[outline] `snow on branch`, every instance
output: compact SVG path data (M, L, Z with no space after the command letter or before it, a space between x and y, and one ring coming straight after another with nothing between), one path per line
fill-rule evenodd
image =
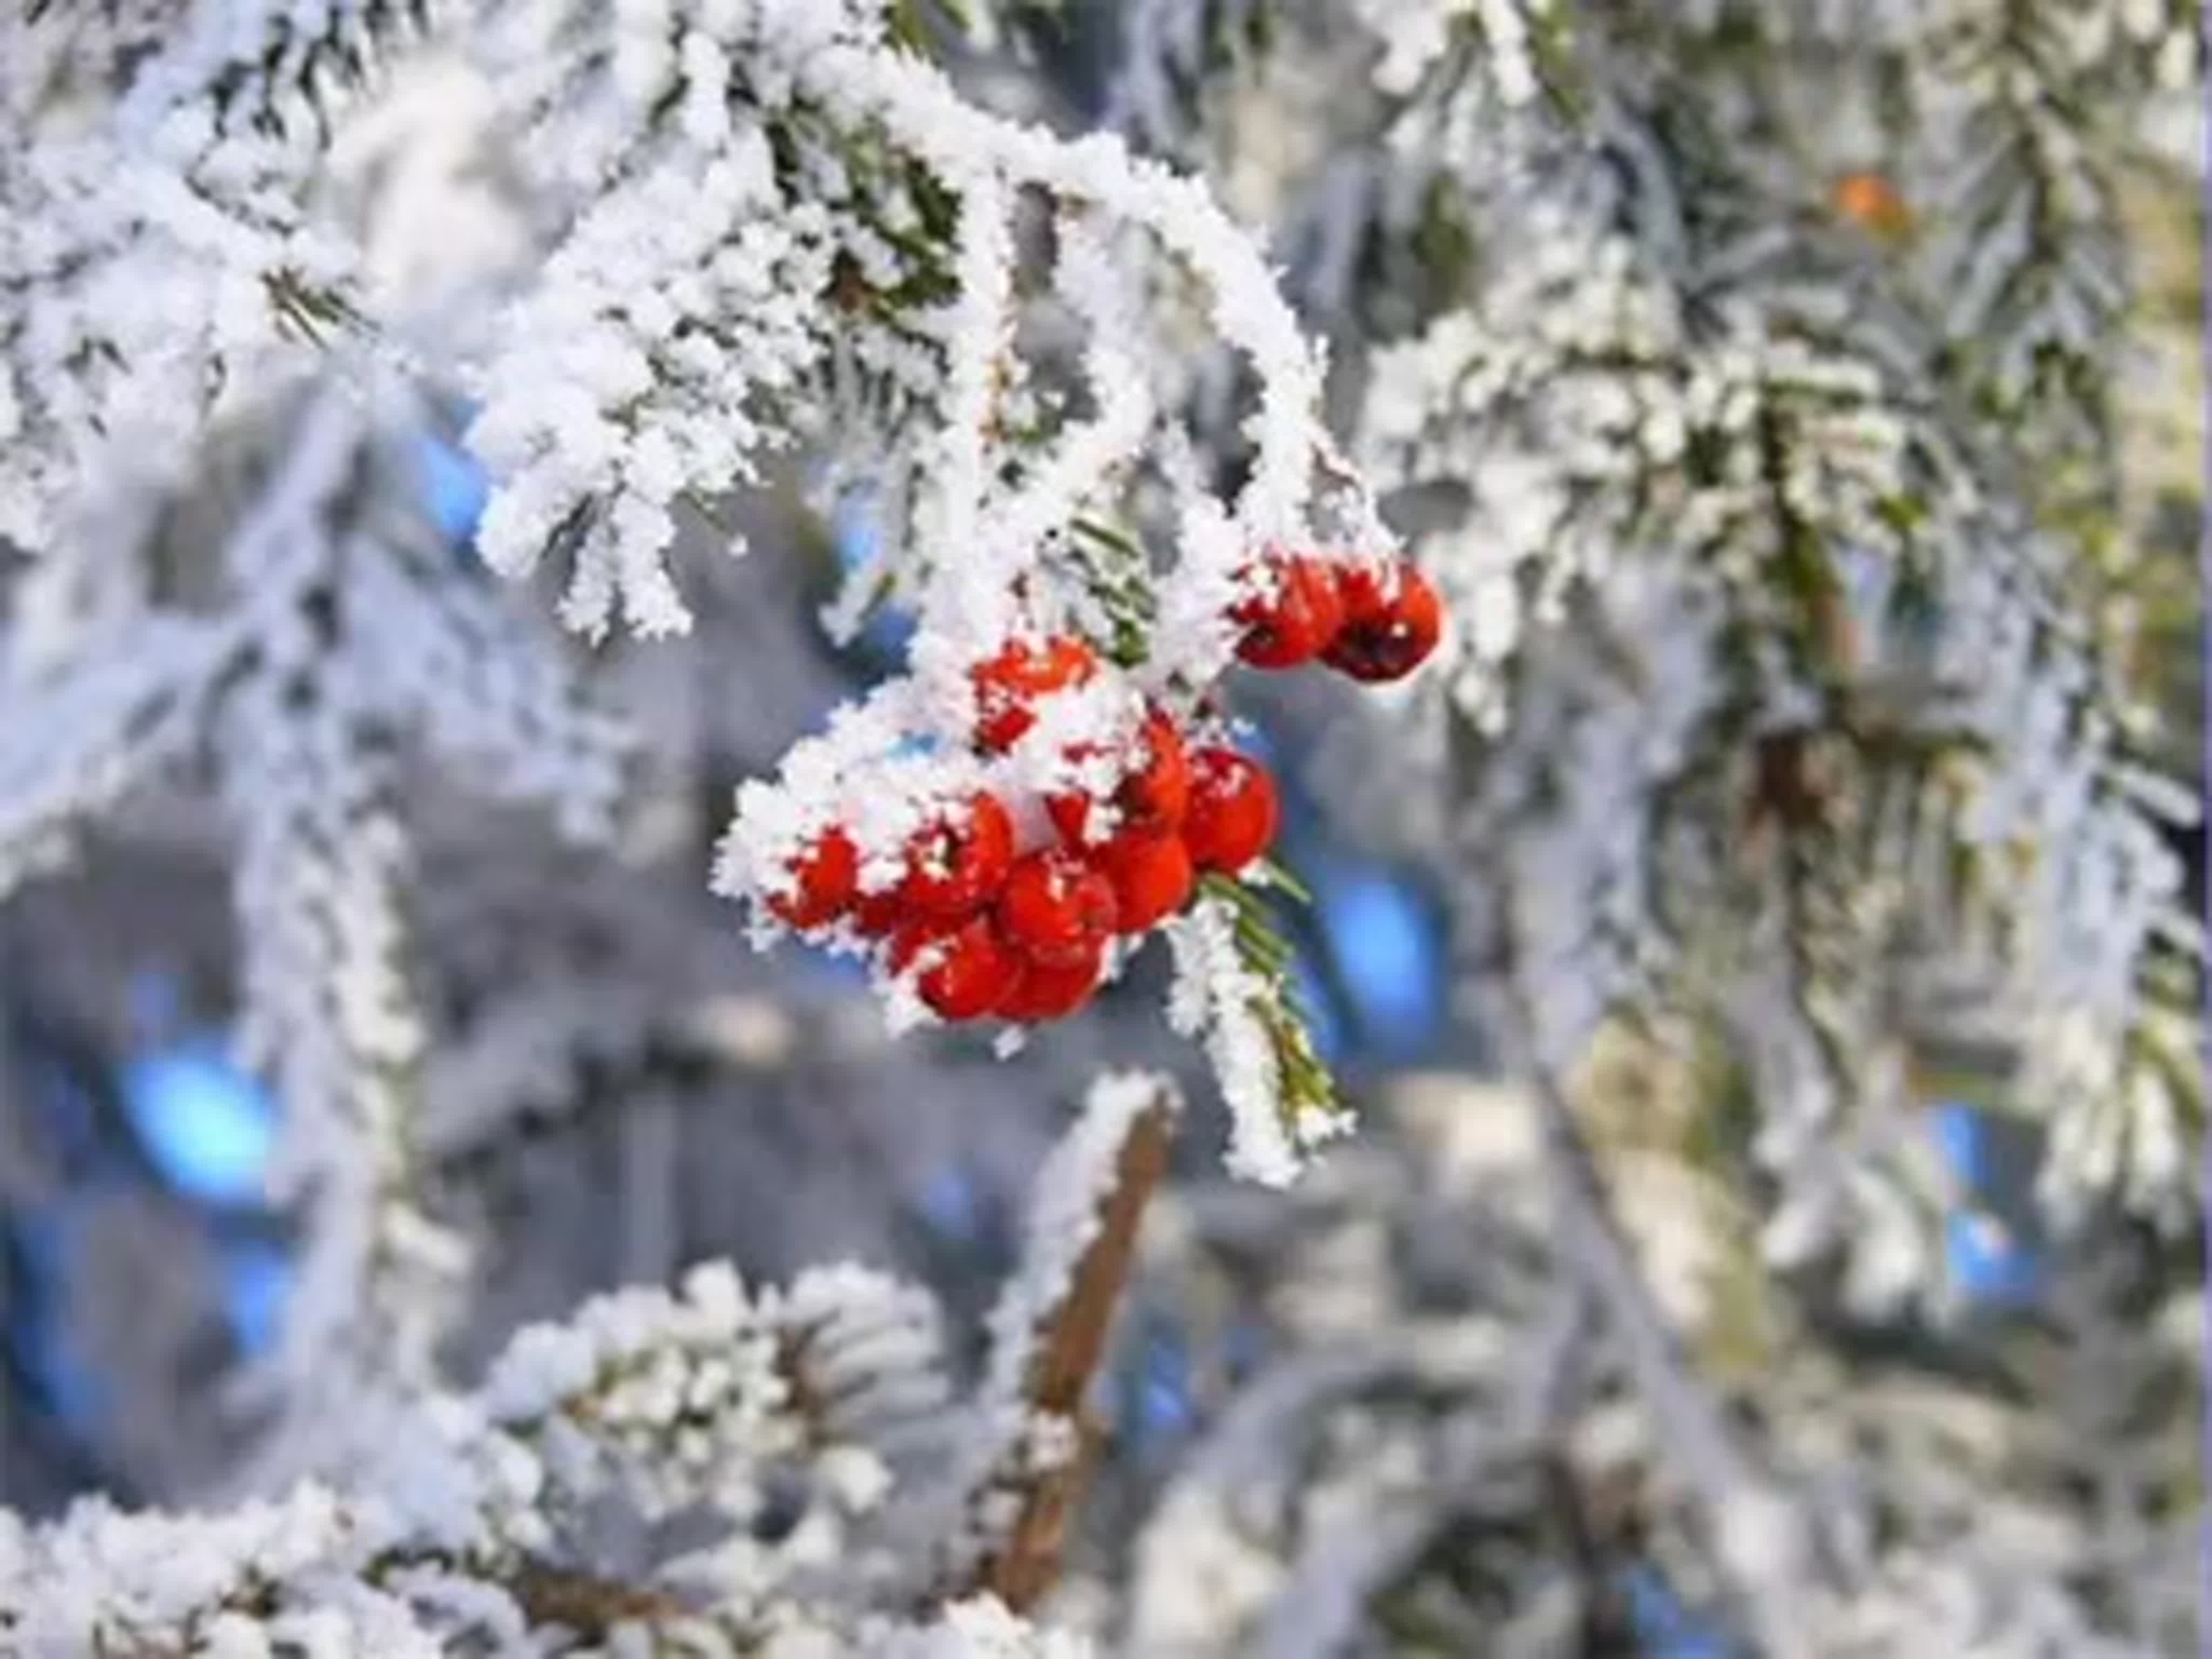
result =
M1303 331L1262 249L1200 183L1101 134L1071 140L985 110L919 50L910 18L879 0L726 0L686 9L653 0L501 0L473 8L357 0L307 11L264 1L192 17L171 37L19 20L0 40L36 67L5 82L7 115L31 162L0 181L0 210L33 231L0 243L0 532L72 578L94 557L96 505L167 491L212 445L282 419L318 380L379 424L396 385L472 404L465 441L488 476L474 552L508 577L557 567L564 621L596 642L620 619L645 636L688 630L693 611L670 559L681 514L719 525L717 505L788 455L823 506L865 500L875 548L832 611L840 628L891 604L918 617L904 673L740 793L714 884L803 933L793 872L821 850L836 946L879 957L896 1024L953 1007L1031 1024L1071 1012L1188 898L1197 873L1235 876L1273 835L1273 787L1231 749L1212 692L1291 569L1364 605L1334 665L1366 682L1411 673L1443 624L1322 419L1325 354ZM1116 859L1118 937L1092 961L1050 961L1012 988L989 943L844 924L847 852L879 921L902 858L927 852L967 804L1003 793L1013 852L1037 851L1043 809L1081 823L1080 847ZM380 708L471 771L527 752L497 717L545 685L469 696L493 617L457 599L434 632L387 629L379 653L414 696ZM1257 1017L1273 1060L1233 1084L1241 1097L1279 1094L1293 1144L1338 1124L1276 966L1242 992L1220 981L1213 1026ZM442 76L416 175L470 231L444 258L400 246L441 216L381 213L380 178L398 163L384 95L415 69ZM1192 769L1238 797L1232 833L1192 851L1111 837L1181 829ZM514 785L551 795L574 829L603 825L575 800L597 735ZM1191 408L1194 364L1230 367L1249 406L1225 435ZM1043 696L975 752L981 701ZM363 630L405 590L367 566ZM162 738L156 709L132 702L122 726ZM498 190L461 183L463 155L498 173ZM1249 1166L1284 1179L1286 1158L1255 1149ZM933 916L977 909L940 892ZM1200 427L1228 452L1200 458Z
M1143 463L1150 422L1114 422L1053 448L1051 428L1012 443L1000 399L1020 258L1011 216L1029 194L1133 232L1110 259L1155 283L1191 283L1216 332L1255 370L1255 463L1237 515L1253 538L1303 528L1315 462L1332 448L1316 416L1322 372L1256 248L1199 187L1100 138L1070 143L983 112L894 37L878 5L736 0L684 15L641 0L614 8L522 0L467 9L362 3L305 26L280 6L208 15L133 67L112 118L89 105L106 87L78 86L64 143L46 80L9 88L28 155L8 206L40 235L0 249L9 448L0 529L33 549L62 539L85 484L128 453L149 476L187 461L194 434L316 368L298 328L350 331L412 363L444 363L481 402L470 443L495 474L482 545L496 567L520 572L551 550L571 565L567 615L587 633L604 629L618 607L647 633L685 628L690 613L664 565L678 510L749 481L763 456L798 443L874 458L874 471L937 501L910 525L919 569L991 569L961 526L999 522L985 507L1007 471L1042 461L1050 486L1012 522L1060 534L1116 466ZM323 132L267 115L330 82L323 66L453 53L482 82L487 132L513 156L545 256L529 274L486 271L478 317L450 339L425 332L430 319L380 306L363 282L362 228L320 201ZM9 25L25 56L100 57L49 19ZM114 301L123 286L164 299L160 333L139 333ZM1146 353L1098 361L1126 380ZM1018 544L1000 550L1008 573L1038 551Z
M2064 475L2104 453L2112 434L2107 395L2134 279L2118 205L2119 175L2146 100L2188 94L2202 78L2203 41L2199 9L2175 0L2086 0L2053 7L1876 0L1858 7L1706 0L1680 10L1692 32L1739 30L1748 51L1716 44L1707 66L1736 82L1811 155L1835 159L1838 205L1897 243L1900 270L1952 349L1960 378L2013 423L2014 438Z
M1128 404L1147 353L1093 357L1102 405L1138 416L1065 430L1050 409L1024 396L1013 353L1021 264L1014 215L1032 193L1065 216L1092 215L1138 239L1099 245L1131 273L1193 282L1220 337L1250 360L1261 392L1249 431L1257 455L1237 515L1249 538L1302 529L1316 461L1331 448L1316 416L1321 370L1255 249L1199 188L1101 138L1069 143L985 113L963 100L939 70L889 40L875 9L849 3L825 8L738 3L683 25L636 20L603 35L557 5L509 8L485 33L482 64L495 86L512 87L504 118L549 200L574 198L578 210L534 286L516 298L471 379L484 403L470 439L495 474L483 545L500 568L525 569L550 547L573 563L567 614L586 632L604 629L617 603L648 633L685 628L690 614L663 567L676 507L749 481L761 456L795 444L856 458L910 516L886 527L924 611L980 645L1005 629L1011 581L1085 509L1109 507L1154 439L1144 404Z
M1288 946L1275 934L1258 899L1243 886L1210 884L1200 902L1172 933L1179 971L1168 1017L1177 1031L1203 1039L1232 1118L1227 1164L1232 1174L1279 1187L1292 1181L1314 1148L1349 1132L1352 1120L1339 1103L1290 991Z
M2120 744L2112 671L2074 610L2075 550L2034 522L2015 456L1959 423L1937 335L1820 235L1760 218L1756 176L1711 177L1709 137L1634 102L1636 82L1596 92L1589 127L1533 133L1491 204L1511 257L1480 261L1462 299L1373 360L1359 447L1378 488L1425 502L1418 551L1464 617L1428 757L1449 803L1431 830L1504 878L1458 888L1471 959L1494 963L1509 933L1546 1063L1567 1066L1609 1011L1704 1012L1730 1033L1761 1117L1753 1155L1777 1177L1776 1261L1850 1254L1853 1300L1876 1306L1933 1286L1936 1204L1915 1163L1905 1079L1919 1046L1996 1033L2009 1054L2014 1109L2053 1128L2045 1186L2067 1213L2097 1193L2151 1215L2178 1215L2202 1098L2172 1045L2202 949L2177 907L2181 871L2166 835L2190 810L2180 791L2144 774Z
M866 1600L864 1553L823 1574L841 1551L865 1552L865 1526L895 1483L890 1457L902 1431L945 1404L933 1304L923 1293L854 1267L809 1273L784 1291L750 1291L719 1263L694 1269L677 1292L632 1289L585 1303L569 1320L520 1332L473 1395L426 1396L343 1486L308 1483L218 1515L127 1514L93 1499L37 1528L0 1511L0 1642L26 1659L203 1652L246 1656L297 1650L370 1659L425 1659L464 1650L501 1653L902 1654L918 1659L1078 1659L1088 1648L1073 1638L1030 1627L990 1595L953 1600L915 1619ZM613 1498L646 1519L704 1506L736 1529L722 1545L670 1559L646 1577L611 1577L580 1565L571 1552L590 1504ZM800 1524L758 1528L771 1511L797 1501Z
M13 876L56 855L86 821L204 767L234 846L242 1055L284 1103L271 1192L300 1218L304 1243L283 1339L242 1382L243 1397L307 1431L289 1407L375 1378L391 1383L427 1379L459 1259L453 1241L418 1211L411 1146L424 1031L413 989L406 898L413 872L402 783L416 744L447 761L484 793L543 804L577 838L608 836L624 775L627 740L526 628L447 568L449 551L391 488L410 402L366 410L342 390L327 387L300 405L289 430L258 434L233 496L214 501L210 539L164 547L151 526L122 538L125 559L181 561L206 605L153 604L143 590L117 605L69 558L33 567L10 667L23 713L0 733L0 780L18 783L0 826L0 866ZM95 716L93 754L55 750L78 712ZM264 1447L270 1469L311 1458L283 1431Z

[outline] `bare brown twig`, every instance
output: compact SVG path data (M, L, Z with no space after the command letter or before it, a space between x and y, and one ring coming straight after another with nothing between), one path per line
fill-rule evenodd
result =
M1166 1168L1174 1102L1164 1095L1133 1120L1117 1160L1115 1182L1101 1208L1099 1230L1076 1266L1068 1293L1037 1340L1024 1393L1032 1411L1072 1422L1080 1439L1078 1454L1040 1474L1016 1469L1004 1481L1020 1493L1020 1507L1002 1545L977 1565L973 1588L993 1594L1016 1613L1032 1607L1059 1577L1070 1527L1101 1438L1101 1429L1084 1407L1084 1395L1102 1358L1127 1274L1144 1208Z
M511 1588L532 1626L558 1625L591 1638L605 1637L617 1624L633 1620L649 1623L682 1617L687 1610L682 1603L663 1593L578 1571L533 1563L525 1566L514 1577Z

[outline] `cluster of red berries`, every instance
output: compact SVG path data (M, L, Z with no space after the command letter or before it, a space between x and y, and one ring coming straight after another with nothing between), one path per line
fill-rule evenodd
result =
M915 986L924 1002L948 1021L995 1017L1026 1024L1063 1017L1083 1006L1097 986L1112 939L1143 933L1188 903L1200 871L1237 872L1258 857L1273 838L1279 815L1277 792L1266 770L1233 749L1189 746L1174 719L1158 708L1148 711L1123 761L1111 798L1114 823L1093 824L1095 799L1078 790L1052 794L1042 802L1058 844L1019 852L1014 816L1003 799L985 789L948 806L908 842L901 879L878 894L860 892L859 850L842 828L828 829L793 863L791 892L769 900L770 912L802 932L848 919L865 938L886 941L891 972L919 969ZM1018 641L970 672L979 713L973 744L987 754L1003 754L1032 726L1041 699L1090 681L1099 666L1088 646L1065 635L1035 645Z
M1232 748L1191 745L1171 714L1153 705L1117 762L1108 805L1079 789L1048 795L1042 804L1056 843L1023 850L1007 801L985 789L945 806L902 848L900 878L880 892L861 891L860 848L841 826L819 833L788 866L789 889L766 900L770 913L800 933L845 923L883 947L892 974L914 973L920 999L949 1022L993 1017L1028 1024L1064 1017L1084 1006L1098 984L1113 939L1142 934L1188 905L1201 872L1238 872L1272 843L1280 815L1276 785L1263 767ZM1240 658L1258 666L1286 667L1317 657L1361 681L1387 681L1407 673L1434 647L1442 619L1434 591L1407 565L1388 584L1368 571L1299 558L1271 561L1273 595L1239 606ZM982 756L1004 756L1035 726L1042 701L1091 683L1101 667L1091 647L1072 635L1012 642L969 672L977 714L970 744ZM1087 744L1066 756L1079 764L1097 758Z
M1443 609L1434 589L1415 566L1402 562L1385 576L1363 566L1334 563L1306 556L1278 555L1267 560L1261 572L1268 590L1248 600L1231 614L1244 629L1237 648L1240 660L1255 667L1281 671L1316 660L1366 684L1393 681L1409 674L1432 653L1441 634Z

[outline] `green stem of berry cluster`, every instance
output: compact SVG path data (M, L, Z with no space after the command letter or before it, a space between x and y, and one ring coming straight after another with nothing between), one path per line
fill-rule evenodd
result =
M1299 903L1311 903L1311 894L1280 865L1269 859L1255 866L1252 879L1241 881L1212 872L1200 878L1201 892L1223 904L1233 916L1233 936L1241 960L1267 988L1264 995L1253 997L1249 1009L1268 1033L1279 1078L1282 1115L1285 1123L1293 1127L1311 1115L1333 1116L1341 1109L1333 1076L1316 1049L1306 1018L1291 981L1294 949L1279 933L1261 887L1275 887Z
M347 331L368 332L370 326L368 319L343 292L335 288L315 285L294 268L283 267L264 273L261 278L266 298L282 328L315 344L322 344L327 335Z
M1132 668L1144 662L1149 654L1146 641L1158 607L1151 588L1149 562L1141 546L1119 532L1090 519L1078 519L1072 526L1079 534L1070 544L1072 556L1082 572L1085 583L1108 614L1114 633L1108 653L1121 667Z

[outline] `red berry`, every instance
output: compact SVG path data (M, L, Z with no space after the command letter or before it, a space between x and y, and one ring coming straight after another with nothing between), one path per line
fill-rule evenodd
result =
M1178 827L1188 808L1190 787L1188 753L1178 726L1164 710L1149 711L1138 736L1141 758L1116 787L1113 799L1119 813L1116 832L1164 833ZM1091 823L1091 798L1078 791L1048 796L1046 805L1049 817L1064 840L1072 846L1086 846Z
M1117 837L1098 851L1097 862L1113 885L1117 908L1116 931L1127 936L1144 933L1161 920L1182 909L1195 884L1195 871L1188 849L1179 835L1161 836L1133 835Z
M1267 770L1234 750L1212 748L1198 750L1193 757L1193 793L1182 836L1193 861L1200 867L1232 873L1256 858L1273 841L1278 824L1279 809L1276 789Z
M1288 669L1312 659L1329 647L1343 619L1344 607L1334 568L1316 559L1275 556L1267 562L1273 590L1244 601L1231 615L1245 629L1236 652L1246 664L1269 670Z
M1014 951L1001 939L988 917L976 915L963 921L927 918L914 922L900 933L890 951L891 971L902 974L926 949L932 953L917 980L916 988L923 1001L941 1017L951 1021L970 1020L991 1012L1012 988L1023 965Z
M803 931L819 927L837 917L853 904L858 891L859 854L856 847L842 829L834 826L822 833L788 866L795 882L792 891L768 897L767 908L790 927Z
M917 834L908 844L906 875L897 891L903 902L915 910L939 916L963 915L988 902L1004 882L1013 860L1014 828L1007 810L994 794L979 791L965 803L950 807L939 819Z
M1048 817L1065 843L1073 848L1082 848L1087 845L1085 833L1090 819L1091 798L1084 793L1072 791L1048 796L1046 802Z
M1030 854L1014 866L998 900L997 915L1006 936L1026 957L1051 966L1077 963L1114 931L1117 904L1112 883L1076 854L1056 848Z
M1179 728L1167 712L1156 708L1148 714L1139 733L1144 752L1143 763L1126 778L1116 794L1123 830L1162 832L1178 827L1188 811L1191 784L1188 751Z
M1346 617L1334 641L1322 654L1324 662L1356 679L1370 683L1395 680L1410 673L1431 653L1440 637L1443 617L1440 599L1426 579L1410 563L1401 562L1394 591L1365 568L1346 568L1339 580Z
M1081 1008L1095 990L1103 963L1103 944L1093 942L1082 957L1065 965L1024 958L1011 988L999 1000L994 1012L1004 1019L1022 1023L1036 1023L1064 1017Z
M866 938L878 939L890 935L911 914L901 888L896 887L878 892L860 894L854 906L852 918L855 928Z
M1050 693L1086 683L1097 671L1097 657L1079 638L1056 635L1037 646L1017 639L969 672L979 712L975 741L988 752L1003 753L1035 724L1034 704Z

